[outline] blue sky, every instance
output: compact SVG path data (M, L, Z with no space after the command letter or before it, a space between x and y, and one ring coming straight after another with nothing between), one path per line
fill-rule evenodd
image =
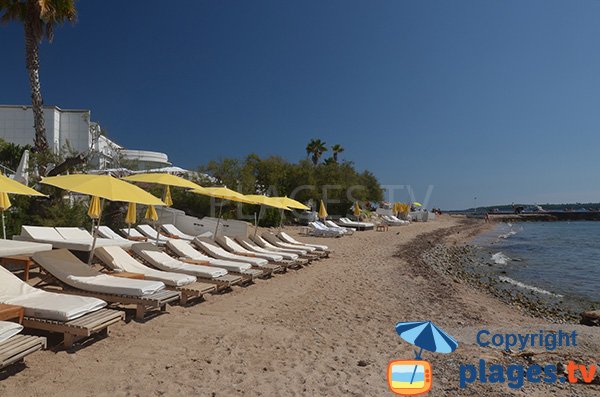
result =
M79 23L57 29L54 43L42 46L42 85L45 103L66 108L88 108L115 141L129 148L165 151L175 165L192 168L209 160L229 156L242 157L253 151L261 155L279 154L293 161L305 157L305 144L313 137L346 147L342 157L354 161L359 169L371 169L383 184L411 186L417 200L424 201L429 184L433 186L428 206L463 208L477 205L522 202L600 201L599 164L600 139L600 1L568 0L339 1L190 1L137 3L112 0L99 2L79 1ZM0 104L27 104L30 100L24 62L22 28L17 25L0 26L0 47L3 53L0 83ZM408 198L406 187L395 192L397 200Z

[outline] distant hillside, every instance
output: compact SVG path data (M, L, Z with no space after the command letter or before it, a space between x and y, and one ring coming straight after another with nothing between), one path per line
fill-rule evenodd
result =
M550 203L542 204L534 204L540 206L547 211L557 211L572 210L572 211L585 209L586 210L600 210L600 202L593 202L591 203L570 203L554 204ZM500 212L512 212L513 210L512 204L505 204L501 205L489 206L476 207L477 212L491 212L492 210L496 210ZM535 205L533 204L515 203L515 206L521 206L527 208ZM475 209L472 207L458 212L475 212Z

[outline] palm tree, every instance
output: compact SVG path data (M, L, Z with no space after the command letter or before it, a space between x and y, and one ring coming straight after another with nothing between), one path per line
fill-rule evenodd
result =
M307 156L310 156L314 165L317 165L319 160L323 153L327 151L326 143L318 139L311 139L306 148Z
M332 153L333 161L337 163L338 161L338 154L343 152L345 150L340 144L336 144L331 147Z
M0 0L0 21L4 22L17 21L22 23L24 27L26 58L26 66L30 82L35 133L34 144L35 151L39 153L47 150L48 146L43 116L43 101L39 73L39 46L44 39L52 40L55 25L68 21L73 22L76 17L75 0Z

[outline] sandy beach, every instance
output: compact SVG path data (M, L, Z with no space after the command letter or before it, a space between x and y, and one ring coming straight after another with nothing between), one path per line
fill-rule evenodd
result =
M153 395L244 396L379 396L392 395L386 384L386 366L391 359L413 359L413 347L399 338L394 327L397 321L431 320L457 339L460 347L450 355L425 352L423 356L433 367L433 387L429 395L436 396L472 395L485 396L525 395L530 396L598 396L599 385L525 383L522 389L510 389L506 384L474 383L461 390L458 379L460 364L476 364L482 357L490 363L566 363L571 359L586 364L597 363L600 356L600 329L573 324L555 324L534 318L522 311L428 266L420 258L424 251L440 243L459 244L485 227L482 223L466 224L459 218L440 216L437 221L392 228L387 232L369 231L338 239L298 238L327 244L335 250L330 258L225 294L208 296L207 301L188 307L170 307L167 313L142 323L131 321L114 326L110 337L95 341L74 351L52 350L35 353L25 359L26 366L16 367L0 382L0 396L39 396L72 395L148 396ZM579 346L549 352L527 348L528 354L506 353L497 348L482 348L475 343L475 333L484 328L496 332L538 332L542 330L577 331ZM289 233L297 237L298 229L286 228Z

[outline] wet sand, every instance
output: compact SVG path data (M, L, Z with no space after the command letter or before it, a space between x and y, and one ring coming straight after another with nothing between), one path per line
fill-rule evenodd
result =
M110 337L96 341L73 352L61 350L37 352L25 359L26 367L17 367L0 382L0 395L39 396L70 395L150 396L154 395L241 396L380 396L391 395L387 388L386 367L391 359L413 359L413 347L399 338L394 327L397 321L432 320L459 341L459 348L451 354L424 353L423 358L431 362L433 369L433 396L477 395L482 396L527 395L587 396L598 395L599 385L527 384L520 390L509 389L507 385L474 383L463 390L459 388L458 377L460 363L477 363L481 357L491 363L566 362L571 358L585 364L600 356L600 329L571 324L559 325L538 319L426 264L420 258L425 251L439 243L459 244L486 225L463 224L461 219L443 216L434 222L412 224L404 227L391 227L388 232L358 232L353 236L336 239L298 238L326 244L335 249L331 257L308 266L222 295L210 295L205 302L188 307L170 307L167 313L142 323L132 321L113 327ZM504 353L496 348L483 348L475 344L475 335L482 327L498 332L521 332L544 329L576 330L579 336L577 349L564 348L552 354L534 350L529 358ZM297 228L285 228L297 238Z

